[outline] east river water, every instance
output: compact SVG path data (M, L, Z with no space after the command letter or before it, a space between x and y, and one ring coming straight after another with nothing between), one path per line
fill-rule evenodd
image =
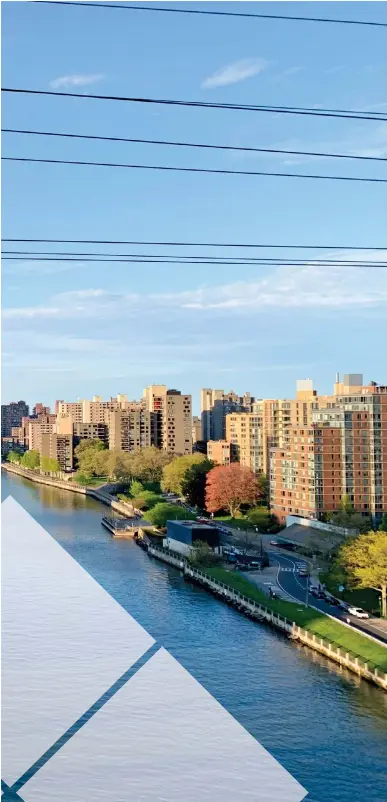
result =
M264 625L253 623L202 590L185 582L178 570L150 558L131 541L114 540L101 524L101 516L107 509L95 501L71 493L33 484L19 477L2 472L2 497L13 496L93 577L206 687L208 691L258 739L309 792L307 802L387 802L387 694L343 670L319 655L294 644Z

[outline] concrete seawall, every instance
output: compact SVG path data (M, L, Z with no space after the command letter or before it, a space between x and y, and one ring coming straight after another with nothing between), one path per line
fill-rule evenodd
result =
M387 691L387 674L381 670L367 664L363 659L352 654L332 643L300 627L296 623L285 618L262 605L252 600L225 584L214 579L207 574L192 567L179 555L174 554L158 546L148 545L148 553L154 557L181 569L186 579L202 586L227 603L235 607L242 613L256 620L265 622L281 631L291 639L308 647L344 667L353 673Z
M40 475L34 471L25 470L15 465L8 463L2 463L1 468L9 472L20 476L32 482L91 497L106 505L124 517L131 519L136 517L135 511L130 505L118 502L106 491L100 488L93 488L81 485L71 482Z

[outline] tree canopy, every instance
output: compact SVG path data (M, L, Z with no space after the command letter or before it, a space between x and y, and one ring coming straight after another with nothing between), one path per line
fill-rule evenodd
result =
M205 458L200 462L191 464L185 472L181 485L182 491L184 496L190 505L203 509L205 508L205 495L207 475L214 465L211 461Z
M256 476L249 468L242 466L238 463L232 463L227 466L218 466L209 471L207 476L206 489L206 509L210 512L216 512L220 510L228 510L229 514L233 517L239 512L242 505L255 504L259 501L262 496L262 491L259 486L259 482Z
M387 531L369 531L347 541L340 548L337 561L345 571L349 581L352 587L373 588L381 591L382 603L382 616L387 617Z
M44 472L51 473L57 473L61 471L61 466L57 459L52 457L42 456L40 463L41 468Z
M90 476L97 476L107 474L106 465L107 457L108 453L103 442L98 439L91 439L89 440L83 439L76 447L74 452L77 466L79 471Z
M7 458L9 462L16 464L20 464L22 457L22 455L18 452L14 450L10 450L8 454Z
M20 463L22 467L32 470L37 469L40 465L40 455L39 451L35 450L31 450L24 453L21 459Z
M173 504L165 503L157 503L147 514L147 518L151 523L159 528L165 527L167 520L181 520L186 517L186 513L183 508Z
M193 465L197 465L206 461L206 458L203 454L196 453L177 457L164 467L162 479L162 490L175 493L180 496L183 492L183 484L185 476L188 471Z
M161 481L164 467L173 459L173 455L154 446L149 446L138 450L129 455L131 467L132 476L142 482L156 483Z

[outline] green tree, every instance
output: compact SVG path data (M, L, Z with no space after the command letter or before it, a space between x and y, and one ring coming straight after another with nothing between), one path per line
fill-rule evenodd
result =
M351 514L355 511L354 510L352 503L348 494L343 494L340 506L340 511L347 514Z
M41 456L41 469L46 473L57 473L61 471L61 467L57 459L45 456Z
M90 475L85 473L81 471L77 471L75 475L74 476L74 481L78 484L85 486L87 486L89 483L91 479Z
M191 467L207 461L205 456L203 454L195 453L194 454L177 457L164 467L161 486L164 491L176 493L178 495L182 495L183 491L183 485L186 474Z
M162 497L156 494L151 491L143 490L143 492L137 497L131 499L131 503L132 503L134 507L140 510L150 510L158 504L162 502Z
M188 557L188 561L192 566L197 568L208 567L213 565L219 563L220 559L207 542L198 540L193 543L191 551Z
M78 470L90 476L97 476L106 474L106 462L108 453L103 442L97 439L89 440L84 439L80 442L74 451L76 463Z
M136 451L130 455L131 459L131 470L132 476L144 483L150 482L155 483L161 481L164 466L168 464L173 459L172 455L154 446L150 446Z
M381 592L383 618L387 616L387 531L369 531L349 540L342 545L339 551L337 562L345 571L352 587L367 588L372 588Z
M381 523L379 527L379 530L382 531L387 531L387 513L383 513Z
M263 531L267 531L270 521L268 511L266 507L259 506L255 506L250 509L247 513L247 518L251 525L259 528Z
M20 464L22 458L21 454L13 450L12 450L8 453L7 460L11 463L16 464Z
M181 484L182 492L184 496L190 505L197 507L201 509L205 509L205 497L206 481L208 473L214 467L214 463L205 458L200 462L195 464L191 464L185 473Z
M104 466L105 471L109 477L114 480L129 481L132 479L132 466L131 455L118 450L115 450L107 452L107 457Z
M135 480L131 482L129 493L132 498L136 498L142 496L143 493L145 489L142 483L136 480Z
M183 508L173 504L165 503L158 503L147 514L147 518L151 523L159 528L165 527L167 520L181 520L185 518L186 514Z
M21 459L21 466L27 469L33 470L37 469L40 465L40 455L39 451L35 450L26 451L23 455Z

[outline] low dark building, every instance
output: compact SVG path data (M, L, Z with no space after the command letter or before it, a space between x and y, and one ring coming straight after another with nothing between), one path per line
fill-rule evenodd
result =
M167 521L167 536L165 540L165 545L172 550L188 556L195 541L204 541L217 553L219 553L220 547L220 534L216 527L190 520L184 521Z

